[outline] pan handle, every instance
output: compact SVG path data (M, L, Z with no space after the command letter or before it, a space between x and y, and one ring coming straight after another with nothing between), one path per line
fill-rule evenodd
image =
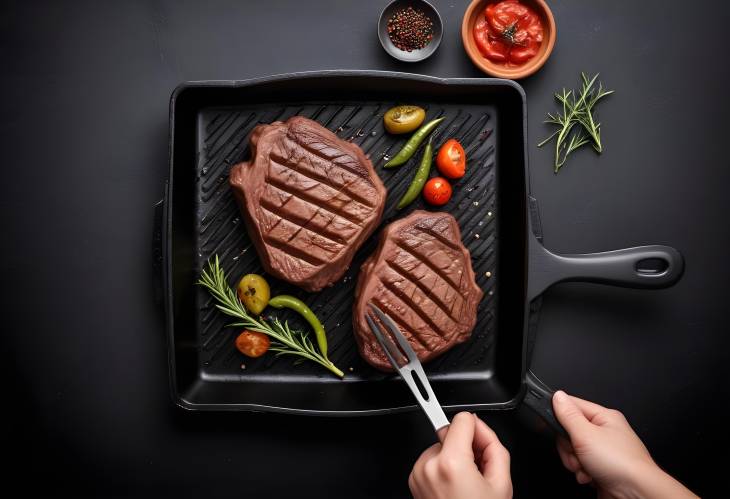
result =
M527 297L532 300L553 284L566 281L577 281L601 283L634 288L656 289L670 287L680 279L684 269L684 261L680 252L673 248L659 245L643 246L598 253L567 255L560 255L550 252L532 236L530 244L530 279Z
M539 415L542 420L557 434L567 438L567 432L559 422L554 413L552 405L552 397L555 392L546 385L530 370L528 370L525 377L525 382L527 388L523 399L523 403Z

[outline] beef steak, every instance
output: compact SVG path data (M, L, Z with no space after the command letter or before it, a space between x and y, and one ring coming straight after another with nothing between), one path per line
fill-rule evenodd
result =
M240 207L246 227L263 265L269 274L310 291L317 291L336 282L347 270L356 251L379 224L384 208L386 190L369 160L358 146L343 140L316 122L296 115L286 121L256 126L250 137L251 159L233 166L228 179Z
M383 230L378 247L362 266L357 284L353 314L353 326L355 337L361 356L370 364L380 370L391 371L392 367L375 337L371 332L365 318L368 302L374 303L394 320L422 362L426 362L468 339L476 322L478 305L484 293L476 283L469 252L462 243L458 223L452 215L440 212L418 211L392 223Z

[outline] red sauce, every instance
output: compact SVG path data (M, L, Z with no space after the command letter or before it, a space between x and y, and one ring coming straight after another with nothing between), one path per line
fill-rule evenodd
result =
M501 63L507 66L518 66L524 64L537 54L542 43L543 37L543 26L537 14L530 8L516 0L504 0L497 3L489 4L474 26L473 35L478 49L483 56L496 63Z

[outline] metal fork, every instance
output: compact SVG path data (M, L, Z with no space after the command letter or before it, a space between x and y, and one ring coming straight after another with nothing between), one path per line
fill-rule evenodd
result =
M393 367L397 371L408 386L433 426L440 440L443 439L450 424L432 389L421 364L416 354L393 320L372 302L369 306L382 324L386 327L397 341L397 346L380 327L373 318L370 313L366 313L366 319L372 331L380 344Z

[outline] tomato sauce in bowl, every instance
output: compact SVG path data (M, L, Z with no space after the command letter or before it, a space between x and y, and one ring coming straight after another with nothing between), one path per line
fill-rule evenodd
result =
M555 44L557 31L554 17L550 8L544 0L472 0L465 10L461 27L461 38L465 52L477 68L491 76L516 80L530 76L543 67L552 53Z
M534 10L517 0L504 0L497 3L490 3L478 17L474 25L473 34L475 44L482 56L495 63L502 64L508 67L514 67L523 65L537 55L543 42L544 29L541 19Z

